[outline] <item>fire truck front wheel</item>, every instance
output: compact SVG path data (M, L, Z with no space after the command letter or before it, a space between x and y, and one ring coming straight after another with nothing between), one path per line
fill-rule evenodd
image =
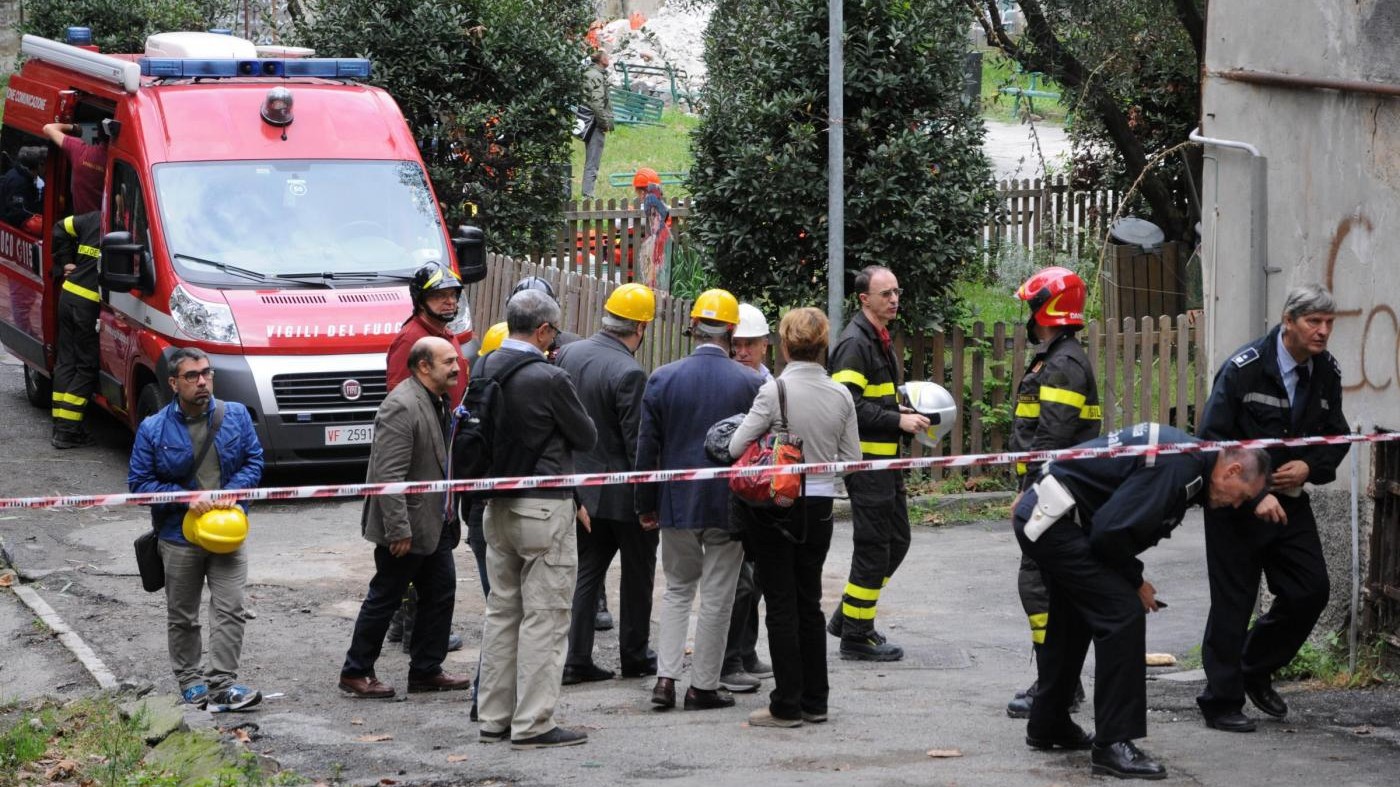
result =
M32 406L43 409L49 409L52 405L52 392L51 379L27 364L23 367L25 391L26 397Z
M158 389L155 383L148 383L142 387L138 397L136 411L136 421L138 425L148 417L159 411L162 406Z

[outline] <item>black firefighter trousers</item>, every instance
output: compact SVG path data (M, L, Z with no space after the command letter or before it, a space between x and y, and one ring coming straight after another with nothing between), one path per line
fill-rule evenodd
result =
M909 549L911 538L904 481L901 471L868 471L853 473L847 477L846 484L850 497L853 525L853 546L852 565L840 608L842 638L867 639L874 633L877 603L882 590L902 563Z
M1245 509L1207 509L1205 516L1206 551L1211 603L1202 649L1202 657L1208 685L1197 700L1204 716L1211 718L1243 709L1246 683L1267 681L1275 671L1289 663L1310 634L1327 603L1330 590L1328 575L1313 512L1306 492L1299 497L1277 496L1288 518L1285 526L1261 520ZM1248 626L1255 607L1261 570L1275 598L1268 611Z
M1131 581L1093 555L1088 537L1070 516L1054 524L1033 543L1024 538L1024 526L1037 501L1034 491L1028 491L1014 512L1013 527L1022 551L1039 565L1049 591L1049 616L1044 646L1037 661L1039 685L1027 729L1031 737L1053 737L1067 725L1090 641L1095 647L1095 744L1105 745L1146 736L1145 610Z
M96 385L99 360L99 338L96 328L100 304L63 290L59 298L56 358L52 382L52 416L55 432L80 433L86 408Z

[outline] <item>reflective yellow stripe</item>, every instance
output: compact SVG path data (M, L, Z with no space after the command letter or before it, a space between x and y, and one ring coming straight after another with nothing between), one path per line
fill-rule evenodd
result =
M1017 462L1015 465L1015 473L1018 475L1025 475L1028 471L1028 467L1026 463L1022 462Z
M1040 414L1040 405L1037 403L1019 403L1016 408L1014 414L1016 417L1029 418L1038 418Z
M888 576L883 578L882 583L882 588L888 585L890 581L890 576L889 578Z
M75 421L82 421L84 416L82 412L71 411L54 408L52 411L52 417L54 418Z
M1041 629L1039 630L1032 630L1031 637L1033 644L1044 645L1046 634L1045 630Z
M94 258L100 258L100 250L96 247L79 244L78 249L78 254Z
M878 601L880 593L880 589L873 589L865 588L849 583L845 587L844 594L856 599L868 601Z
M881 398L895 395L895 387L893 383L887 383L879 385L865 385L862 395L866 398Z
M838 371L832 374L833 381L842 384L849 384L854 385L863 389L867 386L868 380L864 375L857 371L848 369Z
M1067 405L1079 409L1084 407L1086 403L1086 396L1071 390L1042 386L1039 391L1039 398L1042 403L1047 402Z
M65 290L71 293L94 302L100 301L100 297L97 292L81 286L69 280L65 280L62 287Z
M54 402L70 404L81 407L86 405L87 399L73 394L62 393L56 391L52 393Z
M1048 613L1040 613L1036 614L1028 615L1028 620L1032 630L1043 630L1047 626L1048 620Z
M898 443L861 441L860 445L862 453L885 456L898 456Z
M1102 410L1100 406L1094 405L1087 405L1081 409L1080 418L1087 420L1102 420Z
M77 235L74 225L74 218L76 217L70 215L62 221L62 225L66 232L72 237L76 237Z
M867 608L854 606L849 604L843 603L842 610L844 616L859 620L874 620L876 617L876 607L871 607Z

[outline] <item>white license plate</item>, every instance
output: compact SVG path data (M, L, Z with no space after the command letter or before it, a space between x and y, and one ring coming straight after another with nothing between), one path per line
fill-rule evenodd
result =
M325 433L324 444L328 446L369 444L373 442L374 428L373 424L365 425L335 426L325 426Z

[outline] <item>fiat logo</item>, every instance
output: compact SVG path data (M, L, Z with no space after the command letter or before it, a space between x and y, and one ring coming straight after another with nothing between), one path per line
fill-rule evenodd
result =
M349 401L356 401L362 396L362 384L357 380L351 379L343 382L341 386L341 393L344 398Z

